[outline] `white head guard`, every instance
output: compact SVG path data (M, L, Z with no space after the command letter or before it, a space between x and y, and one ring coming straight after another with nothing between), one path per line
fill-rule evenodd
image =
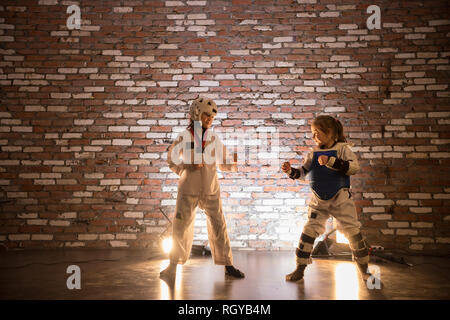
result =
M195 121L201 121L201 114L204 112L208 113L208 114L216 116L217 114L217 106L215 102L211 99L206 98L202 97L199 97L191 103L190 109L189 113L192 120Z

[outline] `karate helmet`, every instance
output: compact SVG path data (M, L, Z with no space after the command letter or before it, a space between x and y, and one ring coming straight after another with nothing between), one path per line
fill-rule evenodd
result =
M217 114L217 106L215 102L211 99L206 98L202 97L199 97L191 103L191 105L189 113L192 121L201 121L201 114L204 112L216 116Z

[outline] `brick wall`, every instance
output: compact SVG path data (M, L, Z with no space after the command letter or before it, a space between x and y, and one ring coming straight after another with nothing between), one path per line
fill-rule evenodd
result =
M246 132L258 144L257 134L272 130L278 134L280 146L274 148L276 156L247 161L243 152L239 173L221 173L223 203L233 247L246 248L288 249L296 245L304 222L309 189L307 185L289 180L279 170L279 163L290 159L298 165L303 154L312 145L309 124L316 115L323 113L339 117L360 160L362 171L352 179L353 194L365 233L372 244L425 253L448 253L450 238L449 132L450 116L449 93L450 19L447 1L379 1L331 0L265 1L251 0L115 1L5 0L0 5L0 84L1 88L0 135L0 244L10 248L73 247L155 247L168 224L160 209L172 217L175 203L177 178L166 166L167 147L178 132L186 127L189 102L201 94L213 98L220 108L214 127L223 132ZM381 29L368 29L368 5L377 5L381 10ZM80 29L69 27L67 9L72 3L81 9ZM197 214L195 240L201 242L207 238L205 216Z

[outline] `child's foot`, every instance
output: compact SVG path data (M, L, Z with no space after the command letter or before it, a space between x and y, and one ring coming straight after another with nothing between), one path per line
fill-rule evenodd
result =
M176 275L176 265L172 265L172 264L167 267L167 268L160 272L160 278L165 281L170 283L174 282Z
M226 266L225 269L225 274L229 276L231 276L235 278L244 278L245 276L245 274L239 270L237 269L233 266Z
M304 271L306 267L306 265L297 265L296 269L291 273L287 275L286 276L286 281L292 281L294 282L303 279L304 275Z

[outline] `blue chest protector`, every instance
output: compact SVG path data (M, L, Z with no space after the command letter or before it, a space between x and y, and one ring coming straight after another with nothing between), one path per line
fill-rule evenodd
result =
M338 171L330 169L324 165L325 166L321 166L318 162L318 157L321 155L325 155L329 157L333 156L337 158L337 150L331 150L327 151L314 151L312 162L309 173L310 186L319 197L323 200L328 200L332 198L341 188L350 188L350 177Z

